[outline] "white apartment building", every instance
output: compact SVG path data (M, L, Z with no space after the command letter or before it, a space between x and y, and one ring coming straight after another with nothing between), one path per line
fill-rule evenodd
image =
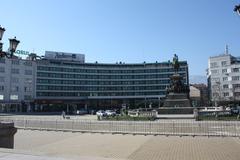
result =
M224 55L214 56L209 58L208 63L208 80L210 95L211 100L214 102L239 102L240 100L240 57L235 57L229 54L222 54Z
M25 60L17 58L12 59L4 58L0 58L0 112L3 111L19 112L24 111L30 111L31 109L31 103L34 102L35 94L35 73L36 65L35 61Z

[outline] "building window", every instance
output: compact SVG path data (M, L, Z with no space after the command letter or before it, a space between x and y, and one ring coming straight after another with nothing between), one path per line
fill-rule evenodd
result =
M223 95L224 97L228 97L229 96L229 92L224 92Z
M4 86L0 86L0 91L4 91Z
M210 63L210 68L217 68L218 66L217 62L214 62Z
M227 81L228 79L228 77L223 77L223 81Z
M10 95L10 99L13 100L18 100L18 95Z
M5 72L5 68L4 67L0 67L0 73L4 73Z
M214 98L219 97L219 93L214 92L213 95L213 97L216 97Z
M24 95L24 100L31 100L32 99L31 95Z
M211 73L214 74L218 74L218 70L211 70Z
M0 59L0 63L5 63L5 59L1 58Z
M221 62L222 66L226 66L227 65L227 61L223 61Z
M32 79L30 78L26 78L25 81L25 83L31 84L32 83Z
M212 78L212 82L219 82L220 80L220 78Z
M32 75L32 70L25 70L25 75Z
M219 85L217 84L213 85L212 86L213 91L214 90L218 90L219 89Z
M31 92L32 90L32 88L30 87L24 87L24 91L27 92Z
M13 68L11 71L12 74L19 74L19 69Z
M237 97L240 97L240 92L235 92L235 96Z
M12 83L18 83L19 81L19 79L15 77L12 77L11 80Z
M223 89L228 89L229 88L228 84L224 84L223 87Z
M227 69L222 69L222 73L227 73Z
M232 72L239 72L239 68L232 68Z
M234 81L238 81L240 78L239 79L240 76L233 76L232 79Z
M0 77L0 82L5 82L5 77Z
M0 100L4 100L4 95L0 95Z
M24 64L26 66L32 66L32 62L30 61L25 61Z
M18 92L19 91L19 87L17 86L12 86L11 88L11 92Z
M240 88L240 84L233 84L233 88L235 89Z
M21 64L20 63L19 60L12 60L12 64L17 65Z

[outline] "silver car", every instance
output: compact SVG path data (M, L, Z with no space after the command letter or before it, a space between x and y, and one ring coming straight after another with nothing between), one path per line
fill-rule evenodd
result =
M106 110L105 112L107 116L116 116L116 112L112 110Z
M99 116L106 116L107 114L102 110L100 110L96 112L96 115Z

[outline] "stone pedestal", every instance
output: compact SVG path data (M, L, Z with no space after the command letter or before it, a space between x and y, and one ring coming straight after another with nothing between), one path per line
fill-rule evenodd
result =
M193 108L190 102L189 97L189 87L185 84L183 83L183 79L181 75L177 73L174 74L174 75L170 77L171 82L169 87L167 88L167 92L166 99L165 99L163 107L158 110L158 113L161 114L193 114Z
M193 107L162 107L157 110L159 112L157 113L163 115L166 114L173 114L171 115L178 114L193 114Z
M166 98L165 102L164 103L164 107L191 107L191 104L189 98L188 100L188 95L185 93L169 93Z
M14 123L4 122L0 122L0 148L14 148L14 135L17 131L18 130L14 127Z

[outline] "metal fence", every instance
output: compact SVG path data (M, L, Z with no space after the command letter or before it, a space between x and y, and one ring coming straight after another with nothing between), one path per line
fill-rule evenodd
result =
M0 117L0 121L9 121L13 122L17 128L26 129L48 130L59 131L86 132L107 133L132 134L157 135L167 135L190 136L223 136L240 137L240 121L204 121L182 120L172 121L168 120L150 121L106 121L84 120L60 120L34 119L12 118L8 118Z

